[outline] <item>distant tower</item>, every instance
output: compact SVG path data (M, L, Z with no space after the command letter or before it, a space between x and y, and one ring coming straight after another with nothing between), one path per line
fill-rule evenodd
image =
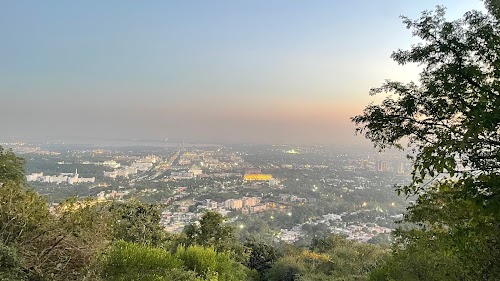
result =
M404 172L404 164L400 162L398 165L398 173L403 174Z
M376 171L383 172L388 171L388 163L384 161L379 160L379 161L376 162Z
M76 168L75 175L73 181L74 183L78 183L79 178L78 171Z

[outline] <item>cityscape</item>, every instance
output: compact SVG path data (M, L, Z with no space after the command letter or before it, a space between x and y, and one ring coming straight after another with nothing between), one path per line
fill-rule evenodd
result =
M68 197L85 198L90 197L100 202L136 200L162 205L161 224L168 233L179 233L188 225L196 221L208 210L216 211L229 218L229 222L239 230L241 235L259 235L271 241L284 241L290 243L307 243L312 237L328 234L339 234L356 241L389 243L391 231L396 227L395 222L401 219L407 202L395 194L394 185L406 185L410 179L408 162L402 153L380 153L358 147L342 146L239 145L231 146L218 145L199 147L195 145L171 147L99 147L55 144L1 143L28 160L26 179L39 193L47 197L52 206L56 206Z

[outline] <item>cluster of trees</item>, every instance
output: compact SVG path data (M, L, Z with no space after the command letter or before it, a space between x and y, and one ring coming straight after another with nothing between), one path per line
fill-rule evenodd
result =
M75 211L61 212L56 216L50 213L46 202L34 191L24 189L24 174L23 169L24 161L16 156L10 151L4 151L0 146L0 280L41 280L41 276L54 276L60 273L60 279L72 279L77 278L81 271L79 267L85 265L91 273L94 253L99 251L105 246L99 236L106 229L99 227L105 219L96 208L74 208L77 202L70 202L66 205L68 209L75 209ZM66 270L60 270L63 266Z
M439 7L433 12L424 12L418 20L403 18L403 22L422 42L412 46L410 50L398 50L391 55L398 64L419 63L423 69L418 83L406 83L387 81L381 87L372 89L372 94L391 93L381 104L372 104L366 107L363 114L352 118L358 126L357 130L381 149L389 147L408 148L414 165L411 185L397 187L398 193L419 198L407 210L404 219L406 223L397 230L391 256L372 273L372 280L500 280L500 154L500 0L485 0L487 12L471 11L456 21L446 21L444 8Z

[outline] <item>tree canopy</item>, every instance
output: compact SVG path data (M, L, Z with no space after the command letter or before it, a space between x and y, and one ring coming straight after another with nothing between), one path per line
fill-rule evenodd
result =
M235 229L231 226L225 223L226 218L217 212L211 211L207 211L202 216L198 224L191 224L185 227L184 232L186 236L184 243L187 245L199 245L207 247L212 247L221 253L226 251L232 253L235 259L241 262L246 262L248 255L246 247L237 241L235 234Z
M500 46L499 23L495 17L476 11L467 12L460 20L450 21L445 20L445 9L439 6L435 12L424 12L420 18L415 20L403 17L404 24L412 31L413 35L421 38L422 42L413 46L410 50L399 50L393 53L391 57L400 64L417 63L423 67L418 83L404 83L387 80L382 86L371 90L371 94L392 93L380 104L366 106L364 114L351 118L358 125L357 131L363 134L379 148L394 147L402 148L404 141L416 153L414 157L413 185L406 192L417 191L426 176L434 176L440 173L459 174L463 178L496 171L500 168L500 136L498 132L500 121L498 110L500 106L500 59L498 46Z
M412 46L409 50L398 50L390 56L399 64L418 63L422 68L418 82L403 83L388 80L381 86L371 90L371 94L390 93L381 103L368 105L362 114L351 118L358 125L356 130L370 140L379 149L392 148L409 149L408 157L413 163L412 180L411 184L397 188L398 193L418 196L416 202L409 207L404 221L414 224L414 228L400 228L396 233L397 240L393 248L393 259L375 275L377 280L397 280L405 267L416 270L406 271L407 280L492 280L500 275L500 245L498 235L500 228L500 24L498 0L484 1L489 12L469 11L459 20L447 21L444 7L439 7L434 11L425 11L416 21L403 16L403 22L421 42Z
M110 211L113 215L112 227L114 239L144 244L150 244L156 246L160 245L165 242L168 238L167 234L160 225L160 210L158 205L143 203L136 200L131 200L125 203L114 202L109 206Z
M24 170L24 166L25 162L23 158L18 157L14 154L12 150L6 150L0 145L0 187L7 181L11 181L19 183L23 183L25 179Z

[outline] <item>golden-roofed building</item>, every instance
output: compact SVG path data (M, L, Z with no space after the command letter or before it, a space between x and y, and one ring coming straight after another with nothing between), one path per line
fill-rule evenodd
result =
M245 174L244 176L244 180L247 181L268 181L273 178L271 174Z

